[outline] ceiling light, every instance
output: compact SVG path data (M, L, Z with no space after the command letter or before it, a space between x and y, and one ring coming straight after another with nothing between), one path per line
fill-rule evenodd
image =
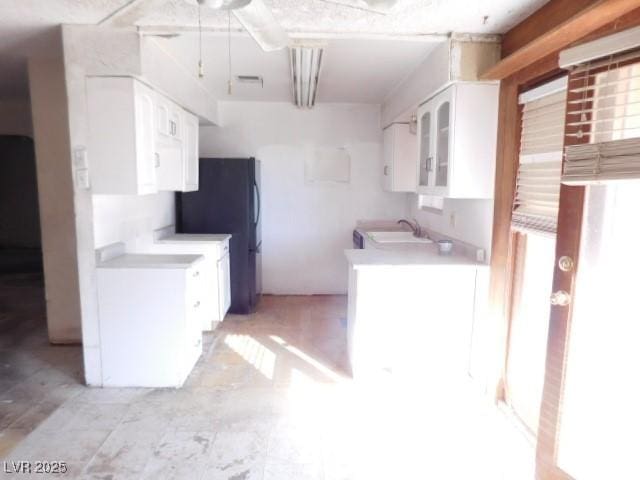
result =
M289 48L290 54L291 76L293 95L293 102L300 108L312 108L315 104L317 93L319 75L322 62L323 52L323 47L319 46L294 46Z

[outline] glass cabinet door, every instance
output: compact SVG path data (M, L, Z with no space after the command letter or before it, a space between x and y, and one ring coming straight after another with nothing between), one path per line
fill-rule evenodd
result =
M421 116L420 147L420 158L419 181L419 187L427 187L430 183L432 157L431 148L431 112L427 111Z
M436 160L435 185L444 187L448 186L449 155L449 138L450 116L450 102L445 102L437 109L437 122L436 139L437 143Z

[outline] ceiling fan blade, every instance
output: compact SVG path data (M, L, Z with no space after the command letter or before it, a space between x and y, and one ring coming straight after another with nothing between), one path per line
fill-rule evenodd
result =
M290 42L289 38L286 32L276 20L272 13L262 0L252 0L249 4L242 8L232 10L232 12L242 25L264 51L275 51L287 47Z

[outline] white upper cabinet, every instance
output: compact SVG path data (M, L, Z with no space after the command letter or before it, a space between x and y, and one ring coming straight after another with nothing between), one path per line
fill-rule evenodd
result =
M89 121L89 139L88 152L93 193L104 194L149 194L157 191L154 114L155 92L145 85L131 78L121 77L89 77L87 81L87 101Z
M199 122L197 117L185 111L184 122L184 140L185 148L183 149L184 177L184 183L182 191L197 191L199 183Z
M416 178L417 174L415 166L415 160L417 153L417 136L411 133L409 125L405 123L394 123L387 127L383 133L383 146L384 150L383 155L384 162L383 169L383 184L384 190L392 192L416 192Z
M497 134L498 84L466 83L458 83L450 86L433 97L421 106L418 111L418 122L419 154L417 163L418 193L450 198L493 198L493 192Z
M198 189L198 118L141 82L130 77L90 77L87 81L87 96L89 120L89 154L93 194L149 194L160 190L177 191L192 191Z
M198 189L198 118L166 99L157 103L157 115L158 119L156 129L158 140L157 144L158 164L158 189L172 191L194 191Z

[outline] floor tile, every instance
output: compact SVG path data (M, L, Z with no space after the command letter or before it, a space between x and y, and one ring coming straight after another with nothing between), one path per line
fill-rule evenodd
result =
M163 435L162 431L154 430L141 430L121 425L109 435L85 469L85 474L113 474L133 476L142 472L153 453Z
M168 432L161 438L144 470L141 478L157 480L172 479L200 479L205 471L210 459L215 434L211 432L195 432L177 431L175 432Z
M20 442L26 438L30 431L26 429L20 429L8 428L0 431L0 459L6 457Z

